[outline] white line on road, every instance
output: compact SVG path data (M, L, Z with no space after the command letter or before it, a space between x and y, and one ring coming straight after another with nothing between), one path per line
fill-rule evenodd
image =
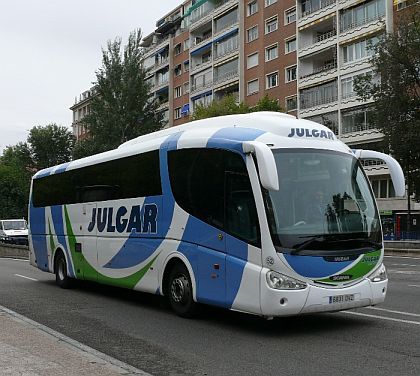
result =
M381 311L398 314L403 315L416 317L420 317L420 314L412 313L401 311L391 310L383 308L377 307L366 307L367 309Z
M30 280L34 281L38 281L37 279L25 276L18 274L14 274L15 276Z
M419 267L420 265L420 264L416 265L417 264L401 264L397 263L395 264L390 264L393 266L404 266L415 267Z
M393 318L376 315L366 314L358 312L347 311L343 311L342 313L347 314L361 316L379 319L385 320L398 322L416 325L420 325L420 322L413 321L400 319Z
M420 271L406 270L388 269L387 272L393 274L400 274L413 275L420 274Z
M416 257L404 256L388 256L390 255L386 256L386 255L383 257L388 258L394 258L407 259L420 260L420 257Z
M416 285L415 284L411 285L407 285L410 287L420 287L420 285Z

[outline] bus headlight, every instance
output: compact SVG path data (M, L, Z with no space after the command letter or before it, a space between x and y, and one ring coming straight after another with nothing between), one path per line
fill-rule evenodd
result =
M269 271L266 275L267 282L269 286L274 289L285 290L290 290L305 289L307 286L307 284L303 282L285 275L279 273L274 271Z
M369 279L373 282L380 282L386 280L387 278L386 268L385 267L383 263L376 271L369 276Z

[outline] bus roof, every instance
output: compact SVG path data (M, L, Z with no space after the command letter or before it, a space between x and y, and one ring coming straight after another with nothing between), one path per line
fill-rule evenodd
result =
M177 148L217 146L216 140L247 141L258 141L268 144L273 148L307 148L335 150L348 153L352 150L338 139L330 129L322 125L308 120L300 119L288 114L276 112L256 112L254 113L223 116L194 121L141 136L124 143L116 149L45 169L38 172L33 178L37 178L115 159L121 158L140 153L159 149L162 144L171 138L177 139Z

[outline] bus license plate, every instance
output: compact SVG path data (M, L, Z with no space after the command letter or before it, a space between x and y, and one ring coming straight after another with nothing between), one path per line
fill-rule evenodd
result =
M342 295L330 296L329 299L329 304L342 303L350 302L355 300L354 294L348 294L346 295Z

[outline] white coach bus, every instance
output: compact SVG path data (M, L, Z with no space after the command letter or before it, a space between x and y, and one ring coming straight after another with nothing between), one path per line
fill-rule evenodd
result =
M40 171L33 177L30 200L30 260L32 265L55 274L58 285L66 289L74 279L88 280L166 296L176 314L188 317L194 313L198 303L210 304L266 317L341 310L378 304L384 301L388 282L383 260L384 253L380 218L373 193L360 162L363 158L383 160L388 165L397 197L405 194L405 182L401 167L392 157L378 152L351 149L339 140L327 127L285 114L261 112L251 114L226 116L197 121L137 138L122 145L117 149Z

